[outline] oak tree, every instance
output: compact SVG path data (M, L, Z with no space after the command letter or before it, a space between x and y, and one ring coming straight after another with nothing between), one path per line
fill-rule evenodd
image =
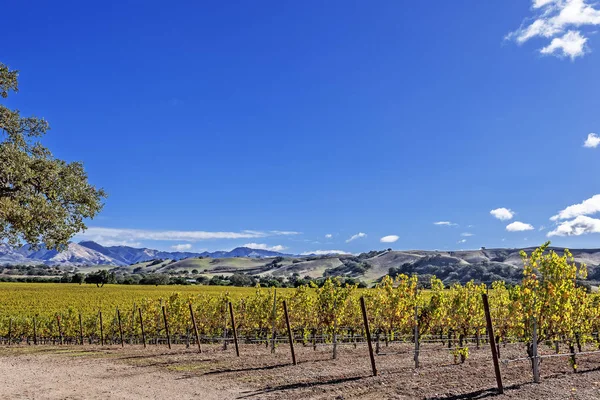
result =
M19 245L25 242L36 248L43 244L50 249L61 249L68 245L69 240L77 233L86 228L85 219L95 217L103 206L102 201L106 196L104 191L89 184L82 162L67 162L57 158L45 147L39 141L50 129L47 121L42 118L21 116L19 110L11 110L0 103L0 242L5 241L12 245ZM18 93L18 71L12 70L0 62L0 98L5 100L11 92Z

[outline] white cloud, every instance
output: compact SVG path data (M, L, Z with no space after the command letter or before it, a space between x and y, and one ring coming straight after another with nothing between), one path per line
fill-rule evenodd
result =
M600 136L599 136L595 133L590 133L584 143L584 147L589 148L597 148L600 144Z
M179 244L171 246L171 249L177 251L186 251L191 249L193 245L189 244Z
M286 249L286 247L282 245L280 245L270 246L266 244L256 243L248 243L243 245L243 247L251 248L252 249L267 250L271 251L280 252Z
M325 238L330 239L334 236L331 234L327 234L326 233Z
M105 228L101 227L90 227L84 232L78 234L77 237L87 240L93 240L99 243L106 243L110 241L116 242L121 241L134 241L138 242L142 240L157 241L184 241L193 242L212 239L238 239L261 238L276 236L296 235L300 232L286 231L260 231L246 230L238 232L220 232L198 231L159 231L135 229Z
M399 240L399 236L395 235L389 235L381 238L380 241L382 243L393 243Z
M547 234L548 237L557 236L577 236L590 233L600 233L600 219L597 219L582 215L578 215L575 219L569 221L565 221L561 223L552 231Z
M366 237L367 235L365 233L361 232L358 233L352 236L348 239L347 238L346 243L348 243L357 239Z
M532 8L534 13L533 22L524 22L519 29L508 34L507 38L521 44L535 37L552 38L551 43L539 51L544 54L554 54L558 56L568 56L573 59L586 53L585 45L588 38L582 34L581 29L586 26L590 27L600 25L600 11L595 3L590 4L590 0L532 0ZM576 28L579 30L573 30L569 28Z
M433 225L444 226L457 226L458 224L450 222L451 221L438 221L433 223L435 224Z
M315 251L310 251L304 252L300 255L321 255L340 254L350 254L349 252L340 250L313 250Z
M569 206L559 212L558 214L551 217L550 220L554 221L570 219L583 215L591 215L600 212L600 194L597 194L581 203Z
M590 233L600 233L600 219L592 218L588 216L600 212L600 194L598 194L578 204L569 206L562 210L556 215L552 216L550 219L558 223L558 226L547 234L548 237L557 236L578 236Z
M516 221L506 226L506 230L512 232L527 231L532 230L535 228L530 224L517 221Z
M539 227L538 230L538 231L542 231L546 229L547 228L543 225Z
M492 211L491 209L490 214L496 218L503 221L512 219L514 217L514 213L512 210L505 208L498 208L493 210Z
M473 233L465 232L460 234L462 235L460 236L466 237L470 237L475 235Z
M466 243L467 241L467 239L462 239L457 242L459 244Z
M544 6L553 3L555 3L559 0L533 0L533 8L540 8Z
M578 57L582 56L586 53L585 46L588 39L582 36L580 32L576 31L569 31L561 37L553 38L550 44L539 51L543 54L554 54L558 56L566 56L573 60Z

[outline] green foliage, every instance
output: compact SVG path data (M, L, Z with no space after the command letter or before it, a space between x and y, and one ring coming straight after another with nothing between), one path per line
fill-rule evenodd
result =
M18 71L11 71L7 66L0 62L0 97L7 98L10 91L18 92Z
M68 163L55 157L37 140L48 132L50 126L46 120L35 117L22 117L18 110L11 110L0 104L0 240L5 240L14 246L26 242L36 248L43 244L50 249L60 249L66 246L73 235L86 228L84 219L95 217L102 207L102 201L106 196L105 192L89 184L83 166L80 162ZM0 97L6 98L10 92L18 92L18 73L0 63Z
M577 285L577 279L587 277L587 269L585 265L577 265L568 249L564 251L564 255L560 256L552 250L546 252L549 246L549 242L535 250L529 257L523 251L521 255L524 262L524 276L519 301L523 308L524 319L523 323L525 335L529 336L533 322L536 321L538 329L538 342L565 339L571 349L575 344L579 346L584 342L592 339L591 334L597 310L597 300L587 294L586 288ZM576 370L576 363L573 358L572 365Z
M106 270L102 270L97 272L88 274L85 278L85 283L95 284L99 287L103 287L106 283L115 283L115 274L110 272Z
M146 274L139 282L140 284L147 285L156 285L154 286L162 285L166 285L170 283L171 283L171 279L168 275L164 274ZM177 284L177 282L173 283Z

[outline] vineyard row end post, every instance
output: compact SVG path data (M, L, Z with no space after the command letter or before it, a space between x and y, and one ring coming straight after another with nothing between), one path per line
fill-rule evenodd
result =
M165 307L163 304L162 308L162 312L165 325L165 332L166 332L168 348L171 349L171 341L169 328L167 316Z
M80 312L79 314L79 318L80 342L81 345L84 345L84 341L83 330L82 317Z
M59 337L59 341L60 345L62 345L64 344L63 335L61 327L61 319L60 315L57 314L56 316L58 329Z
M333 309L334 320L333 323L333 352L332 357L333 359L337 359L337 317L336 313L337 309L337 299L334 300Z
M414 343L415 347L414 354L414 358L415 368L419 368L419 332L418 311L418 306L415 306L414 337Z
M37 324L36 317L33 317L33 327L34 341L34 345L37 345Z
M274 295L272 317L272 334L271 349L271 353L275 353L276 327L276 307L277 301L276 288L274 291Z
M104 341L103 328L103 324L102 311L99 311L100 329L100 333L101 345L104 346Z
M143 347L146 348L146 339L143 321L142 311L141 308L138 308L139 316L140 320L140 324L142 337Z
M120 312L118 308L117 309L117 316L119 328L120 338L121 344L123 348L124 346L124 341L123 330L122 325Z
M366 307L365 304L364 297L361 297L360 300L361 307L366 335L370 358L372 369L373 376L377 376L377 372L374 355L371 341L371 337L368 320Z
M190 301L189 306L191 318L193 325L195 336L198 348L199 353L202 353L198 330L196 322L195 317L193 310L192 304Z
M289 320L288 310L286 300L283 300L284 315L285 315L286 324L290 346L292 361L293 365L297 365L294 348L294 345L293 336Z
M230 301L229 304L229 308L233 333L234 339L235 348L236 352L236 356L238 357L240 356L238 342L235 320L232 303Z
M539 364L538 351L537 347L538 343L537 326L537 320L535 316L533 318L533 323L532 346L532 366L534 383L540 383Z
M486 320L487 329L489 341L491 349L494 368L498 390L499 395L504 393L501 373L499 363L497 350L491 317L489 306L488 295L484 293L482 297Z

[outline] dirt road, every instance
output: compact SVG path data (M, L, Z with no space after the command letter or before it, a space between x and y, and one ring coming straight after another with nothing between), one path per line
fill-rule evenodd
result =
M254 399L306 400L311 399L362 399L446 400L485 399L584 400L600 398L600 354L582 355L578 357L579 372L574 374L566 358L546 358L541 365L542 380L540 384L532 384L530 366L526 361L501 365L506 390L504 395L496 395L494 375L488 348L472 349L465 364L455 364L452 355L440 345L424 345L420 369L414 369L410 344L396 344L383 348L383 353L376 358L379 376L373 378L365 346L346 346L339 350L339 359L331 360L331 346L320 346L316 351L309 346L298 345L296 350L298 365L291 365L288 347L280 346L274 355L263 345L240 345L240 358L231 347L224 351L220 345L205 345L201 354L180 344L171 350L163 346L124 346L84 346L14 346L0 348L0 399L199 399L203 400ZM502 347L502 357L509 360L522 357L524 350L519 346Z
M80 356L76 353L53 354L41 354L37 353L0 357L0 376L2 380L0 387L0 399L186 399L225 400L237 398L240 393L228 385L220 384L216 379L200 376L185 376L160 370L151 366L136 366L114 360L110 358Z

